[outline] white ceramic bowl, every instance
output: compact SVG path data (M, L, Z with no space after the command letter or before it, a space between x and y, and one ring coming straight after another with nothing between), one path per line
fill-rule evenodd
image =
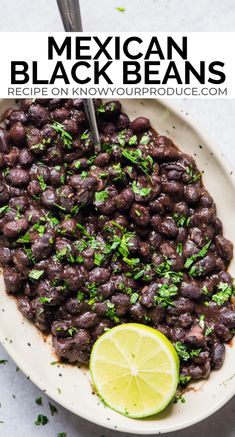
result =
M208 381L199 382L191 386L191 390L185 394L186 403L179 403L171 405L161 414L142 420L136 420L125 417L105 407L92 392L90 375L88 371L75 366L57 365L50 365L56 358L51 347L50 337L46 340L31 323L24 319L16 308L15 300L5 294L2 275L0 281L0 341L22 371L39 387L43 390L53 399L72 412L90 421L111 429L137 434L152 434L163 433L181 429L196 423L209 416L225 404L235 393L235 376L234 372L235 352L235 346L227 346L226 359L221 370L212 372ZM235 243L235 229L234 225L235 205L235 179L232 171L213 142L178 112L172 109L164 103L158 100L144 100L122 100L123 110L127 112L131 119L141 115L148 117L151 121L152 126L159 132L172 138L175 143L185 152L195 156L199 169L204 172L203 180L206 187L215 199L219 216L224 224L224 235ZM9 100L0 100L0 114L14 103ZM234 272L234 260L229 270Z

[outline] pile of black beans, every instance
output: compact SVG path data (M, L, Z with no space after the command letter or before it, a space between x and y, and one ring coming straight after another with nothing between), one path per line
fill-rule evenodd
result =
M222 224L216 213L214 201L202 184L201 176L192 157L178 150L169 138L154 132L147 117L139 117L132 121L123 112L119 101L106 102L95 101L101 142L100 148L94 144L80 99L38 99L20 101L18 107L7 110L3 116L0 131L0 259L3 269L6 291L16 296L19 310L43 332L52 334L54 348L59 357L70 362L88 363L93 342L105 331L120 323L136 322L152 326L164 333L174 345L181 361L181 382L208 377L212 369L220 369L225 355L225 343L231 340L235 326L235 311L232 304L233 288L231 276L226 270L233 255L233 245L223 235Z

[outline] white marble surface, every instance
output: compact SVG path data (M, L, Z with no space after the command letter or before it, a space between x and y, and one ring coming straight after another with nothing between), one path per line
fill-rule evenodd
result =
M196 0L131 0L81 0L84 28L90 31L94 30L101 31L167 31L233 31L235 19L235 0ZM126 434L113 432L89 423L58 406L58 413L52 418L48 406L48 398L21 373L16 371L16 366L0 345L0 358L9 360L5 365L0 365L0 422L0 437L30 437L34 435L40 437L56 437L58 432L67 432L67 437L127 437ZM173 101L176 106L188 113L213 137L235 168L234 126L235 114L235 100L189 100ZM63 28L60 23L55 0L1 0L0 31L59 31ZM222 409L210 418L186 430L174 433L174 437L198 437L199 435L231 437L235 436L235 398ZM41 412L49 417L49 423L43 427L34 426L35 417ZM35 399L41 395L43 399L43 406L35 405ZM125 6L126 10L123 14L114 9L119 6Z

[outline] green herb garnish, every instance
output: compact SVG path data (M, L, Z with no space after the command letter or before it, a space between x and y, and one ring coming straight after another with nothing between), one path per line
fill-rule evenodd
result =
M44 191L45 191L47 187L47 186L43 177L44 176L38 175L37 178L40 186L43 192Z
M208 251L212 241L210 240L205 244L199 252L186 259L184 266L187 270L194 262L200 258L204 258Z
M72 145L72 136L65 130L63 125L62 124L58 122L54 122L53 125L50 125L60 136L65 146L69 149L71 149Z
M141 188L135 180L132 184L132 189L134 193L138 195L143 197L148 195L151 191L152 190L151 187L145 187Z
M219 292L213 295L211 299L218 305L220 306L222 305L229 300L234 293L233 287L231 286L227 283L223 283L221 282L218 286L217 284L217 289L220 290Z
M36 421L34 422L37 426L41 425L43 426L47 424L49 420L48 419L47 417L42 414L40 414L39 416L38 414Z
M38 397L40 398L35 399L35 403L38 405L42 405L42 397Z
M108 199L109 195L105 190L104 191L96 192L95 195L95 200L97 203L101 203Z
M43 275L44 271L45 270L38 270L34 269L36 270L31 270L31 271L28 276L31 279L37 280Z

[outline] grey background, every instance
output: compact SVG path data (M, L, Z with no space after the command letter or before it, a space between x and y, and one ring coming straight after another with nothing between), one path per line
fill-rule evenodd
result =
M235 4L234 0L100 0L81 0L81 4L84 27L87 31L221 31L234 31L235 21ZM67 437L127 437L127 434L113 432L89 423L58 406L58 414L51 418L48 407L48 398L19 371L16 371L16 366L0 345L0 359L8 359L7 365L0 365L0 422L0 436L19 437L29 437L33 436L56 437L58 432L67 432ZM235 166L234 132L235 100L204 100L190 99L174 101L175 106L189 113L215 140L229 160ZM55 0L0 0L0 31L59 31L63 30L60 22ZM235 436L235 398L210 418L188 429L170 434L169 436L180 437L205 435L212 437L219 435L226 437ZM38 427L33 424L39 412L49 416L49 423L43 427ZM35 398L43 396L43 406L35 405ZM125 7L126 11L122 13L114 9L120 6Z

